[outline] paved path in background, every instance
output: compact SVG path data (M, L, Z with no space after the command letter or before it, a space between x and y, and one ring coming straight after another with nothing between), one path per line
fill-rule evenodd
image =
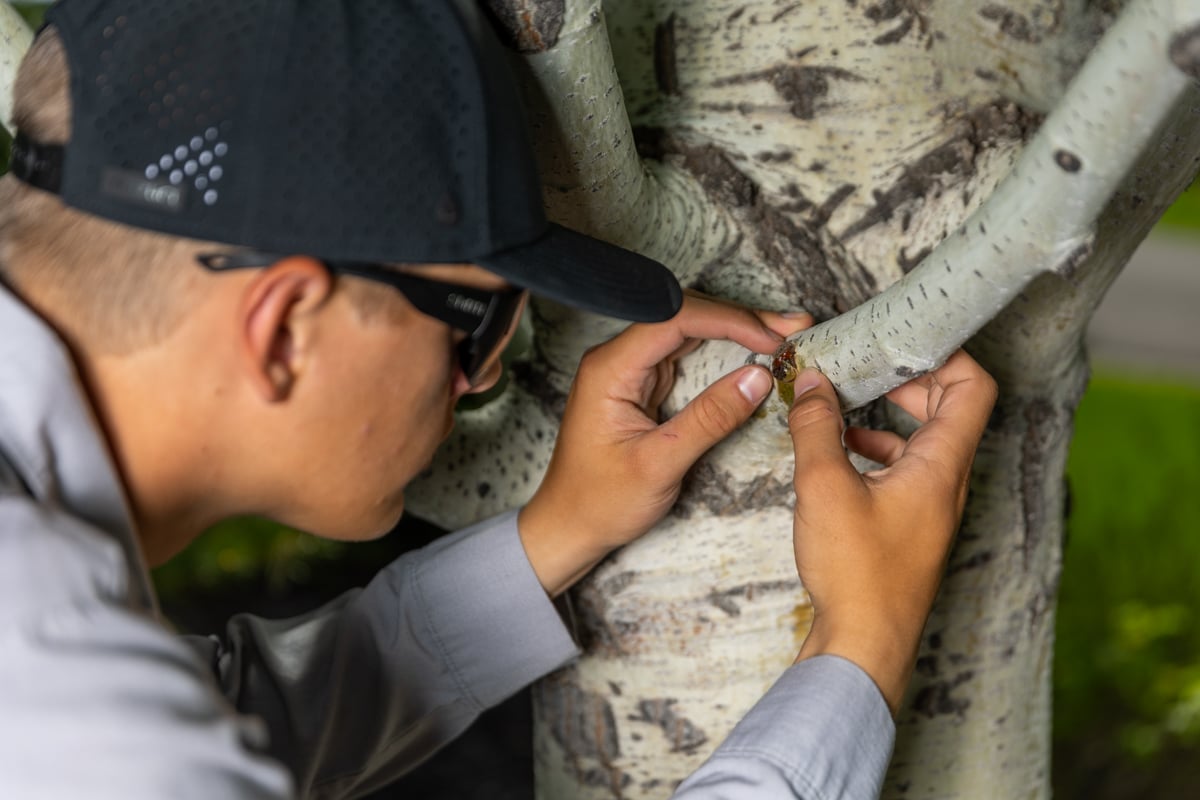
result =
M1200 379L1200 234L1155 233L1145 241L1110 289L1094 317L1088 332L1088 344L1093 363L1100 368L1119 368L1139 373Z

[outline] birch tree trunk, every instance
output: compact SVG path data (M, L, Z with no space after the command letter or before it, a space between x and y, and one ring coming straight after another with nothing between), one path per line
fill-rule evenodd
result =
M1200 75L1200 18L1195 1L1137 0L1081 71L1121 4L1078 0L881 0L708 0L491 0L487 4L517 50L540 149L548 210L556 220L653 256L672 267L686 285L753 305L785 310L802 307L833 323L796 342L797 357L828 372L851 408L930 368L977 330L968 347L1000 381L1002 395L977 459L966 516L898 725L897 747L885 797L1045 797L1049 794L1050 672L1064 505L1063 473L1073 413L1088 377L1081 335L1104 292L1165 206L1194 176L1200 163L1200 93L1187 81ZM791 450L782 395L693 470L676 510L653 533L605 561L572 595L586 658L536 689L538 788L542 798L662 797L701 762L795 656L812 616L791 555ZM571 376L583 350L617 332L615 322L540 303L534 306L534 349L500 399L465 417L425 483L411 492L411 510L456 526L525 501L545 467ZM747 354L714 345L687 359L668 413ZM855 414L903 430L906 422L875 404Z
M1063 476L1073 414L1088 378L1082 335L1099 300L1167 204L1197 175L1200 155L1200 47L1200 1L1184 0L1104 0L481 0L519 53L552 218L663 260L689 286L756 306L786 310L802 307L831 322L800 337L784 355L825 370L852 409L938 363L973 333L969 347L1001 383L1000 400L978 455L965 519L898 724L898 744L884 794L889 797L1046 797L1049 793L1050 673L1064 506ZM586 658L536 689L538 791L545 799L662 797L697 766L791 661L808 630L812 609L796 577L791 550L791 446L785 420L787 384L777 399L696 467L674 512L653 533L602 563L572 595ZM408 505L421 515L453 527L525 502L545 469L572 374L583 350L617 332L618 323L543 303L534 304L534 348L501 398L467 415ZM666 413L747 356L731 347L709 346L686 360ZM0 122L9 127L11 77L31 34L7 4L0 4ZM910 422L878 404L854 413L903 432Z

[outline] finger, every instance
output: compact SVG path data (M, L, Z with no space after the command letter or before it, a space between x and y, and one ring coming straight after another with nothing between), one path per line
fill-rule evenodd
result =
M941 464L958 476L965 477L969 469L996 398L996 384L989 374L964 352L959 351L940 368L930 375L934 379L929 394L930 419L910 437L905 453L926 461Z
M856 427L849 427L846 432L844 438L846 445L855 452L871 460L886 466L891 466L901 457L907 444L907 440L893 432L860 428Z
M608 343L597 349L596 355L612 362L638 370L648 369L684 346L688 339L728 339L757 352L770 353L778 347L781 337L769 328L751 310L714 301L708 298L690 294L685 296L683 306L678 314L670 320L661 323L632 325Z
M757 315L771 330L785 338L811 327L815 322L815 318L807 312L793 312L783 313L763 311L757 311Z
M892 390L886 394L887 399L905 411L921 423L927 422L930 417L930 388L935 380L927 373Z
M678 360L696 351L705 341L697 338L689 338L672 353L668 357L669 360Z
M745 422L771 391L774 385L773 378L765 368L758 366L746 366L732 372L708 387L673 417L659 426L656 436L651 440L662 451L652 455L670 466L670 471L681 476L699 457Z
M960 349L951 355L941 366L894 389L886 395L888 399L905 410L920 422L925 422L932 417L943 396L946 385L962 380L969 380L984 376L990 381L990 376L964 351Z
M794 383L796 396L789 414L788 422L795 449L795 483L799 494L808 486L823 498L853 486L861 486L861 480L848 459L842 444L843 424L838 397L831 383L818 371L807 369L800 372Z

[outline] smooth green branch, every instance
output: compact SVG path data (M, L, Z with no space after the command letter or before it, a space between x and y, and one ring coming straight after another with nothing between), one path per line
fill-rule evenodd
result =
M1011 301L1039 274L1056 273L1070 280L1090 257L1096 220L1145 147L1200 72L1200 4L1178 0L1134 0L1103 37L1008 176L981 207L907 275L860 307L791 338L774 357L753 356L749 362L765 365L782 378L795 368L816 367L836 385L844 410L860 407L916 376L936 368Z

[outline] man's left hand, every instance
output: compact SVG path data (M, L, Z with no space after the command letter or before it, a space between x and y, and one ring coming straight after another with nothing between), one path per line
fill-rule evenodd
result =
M527 554L544 587L553 596L566 589L610 551L644 534L665 515L678 496L683 476L705 452L744 423L773 388L773 377L761 366L744 366L719 379L670 419L659 422L659 408L672 388L677 361L708 339L729 339L759 353L774 353L784 336L811 326L813 318L756 311L690 292L680 312L668 322L633 325L610 341L586 352L570 392L555 450L541 486L519 516L519 528Z

